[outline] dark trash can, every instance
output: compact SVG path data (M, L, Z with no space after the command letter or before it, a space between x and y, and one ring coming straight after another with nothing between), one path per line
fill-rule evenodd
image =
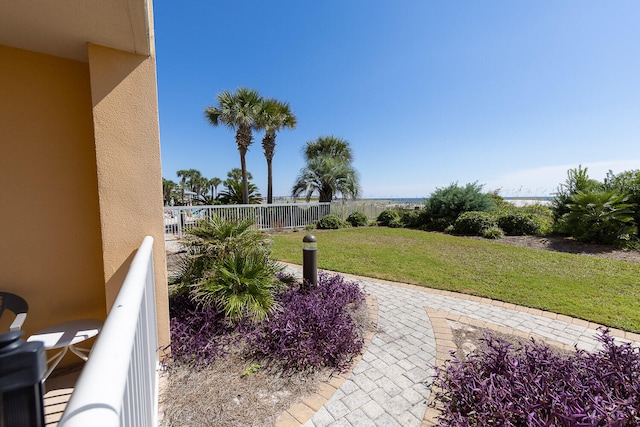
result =
M13 331L0 335L0 425L4 427L44 427L44 393L42 379L46 370L46 357L43 342L26 342L21 339L23 331Z

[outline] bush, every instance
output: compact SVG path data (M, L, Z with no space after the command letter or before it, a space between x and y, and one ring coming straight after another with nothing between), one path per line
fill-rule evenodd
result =
M485 238L490 239L499 239L503 237L504 233L502 229L498 227L490 227L483 230L481 235Z
M367 226L368 221L368 217L364 213L360 212L354 212L348 216L346 220L349 224L350 223L352 227Z
M388 227L393 228L403 228L404 226L404 225L400 217L392 219L388 224Z
M403 210L400 216L400 220L404 227L411 228L417 228L425 223L423 212L419 210Z
M448 225L453 224L458 217L463 213L473 211L491 211L497 209L490 196L482 192L482 186L476 183L467 183L465 187L459 187L456 182L445 188L439 188L429 197L425 203L425 212L427 216L432 221L439 219L448 220Z
M399 220L400 216L397 210L393 210L389 209L385 210L378 215L377 219L378 225L383 226L388 226L391 221L395 220Z
M634 217L636 225L640 225L640 170L623 171L617 175L610 171L608 172L604 182L605 191L613 191L628 196L628 203L633 203L635 212Z
M337 216L330 214L322 217L318 222L316 226L319 229L335 229L344 228L350 225Z
M596 180L589 178L588 173L588 167L583 169L581 165L576 168L567 170L567 177L564 184L560 184L551 203L551 207L555 222L561 226L561 218L570 211L569 205L572 201L573 196L579 192L587 193L595 191L601 191L603 188L603 184ZM556 232L564 233L562 227L557 227Z
M486 212L467 212L460 215L453 224L455 234L468 235L473 235L482 236L484 231L485 230L491 228L497 228L497 223L494 215Z
M418 228L424 231L447 232L448 228L450 233L453 229L453 224L447 219L442 218L433 219L428 221Z
M511 213L501 214L498 218L497 223L500 228L508 235L520 236L525 235L539 235L541 232L541 226L540 222L535 220L533 216L517 212L513 212Z
M589 193L578 192L572 198L572 203L568 204L570 212L562 217L563 229L571 234L577 241L606 244L622 244L632 238L637 232L634 216L633 204L627 203L627 196L617 194L613 192L596 191Z
M246 319L253 321L263 320L278 307L274 297L275 291L283 284L277 275L284 269L284 265L278 263L265 256L264 252L249 249L235 251L214 264L206 279L194 286L193 294L195 299L204 306L211 307L217 307L222 310L228 320L236 322Z
M438 368L434 385L441 389L436 396L442 409L438 425L446 427L486 426L490 425L517 426L635 426L640 420L640 349L628 343L617 345L605 329L598 338L603 344L603 349L593 354L578 350L573 353L560 353L534 341L515 348L504 340L485 335L486 348L470 354L466 361L454 358L442 368Z
M252 349L253 355L282 366L285 371L302 370L326 366L338 371L346 369L349 365L351 358L360 353L365 342L351 314L362 305L365 300L364 295L355 282L346 281L338 275L319 274L317 286L306 289L291 289L278 295L278 301L282 309L277 315L264 322L247 337Z

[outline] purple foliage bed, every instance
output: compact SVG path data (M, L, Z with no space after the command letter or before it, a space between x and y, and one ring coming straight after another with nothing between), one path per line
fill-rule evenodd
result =
M247 322L232 327L225 321L223 312L215 307L197 306L186 293L173 297L170 302L171 332L171 359L179 363L190 363L197 367L205 365L215 358L224 357L232 346L242 343L247 354L285 371L302 370L320 367L329 367L338 371L347 368L351 359L362 351L364 342L360 325L352 317L366 299L356 283L344 280L343 276L320 274L317 286L309 287L292 286L275 295L280 309L266 320L256 324Z
M502 339L486 335L485 348L469 355L465 361L455 358L438 371L434 384L442 389L436 397L442 409L439 425L444 427L491 426L640 426L640 349L626 343L617 345L606 330L602 330L598 338L604 346L601 351L593 353L577 350L573 353L560 353L534 341L517 348Z

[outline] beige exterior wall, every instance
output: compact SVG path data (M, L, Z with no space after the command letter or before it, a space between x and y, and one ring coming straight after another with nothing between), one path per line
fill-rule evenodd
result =
M30 303L30 312L24 327L27 336L35 331L62 321L84 317L104 319L106 312L106 299L104 289L102 247L89 72L88 64L6 47L0 45L0 82L2 89L0 99L0 234L0 289L21 295Z
M0 45L0 183L2 187L0 194L0 289L22 295L30 303L30 311L23 328L27 336L40 329L64 321L81 318L104 319L123 281L132 259L144 236L153 235L159 341L162 347L169 343L168 316L157 97L155 73L155 58L94 45L87 46L89 62L80 62ZM67 362L77 362L77 358L66 358Z
M166 279L166 259L164 247L164 227L157 96L155 72L155 59L94 45L89 45L89 59L98 181L98 193L100 206L104 270L107 305L111 305L123 281L131 261L144 236L151 235L155 238L154 251L159 339L161 343L168 344L168 305Z

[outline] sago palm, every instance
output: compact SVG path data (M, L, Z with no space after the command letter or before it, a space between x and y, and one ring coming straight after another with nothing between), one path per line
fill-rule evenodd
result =
M217 95L218 103L215 107L211 106L205 109L205 115L209 122L212 126L224 125L231 129L236 131L236 141L240 157L242 174L243 198L243 203L249 203L248 180L246 174L246 153L253 141L252 131L255 127L260 108L263 101L257 91L245 88L240 88L234 93L225 91Z

